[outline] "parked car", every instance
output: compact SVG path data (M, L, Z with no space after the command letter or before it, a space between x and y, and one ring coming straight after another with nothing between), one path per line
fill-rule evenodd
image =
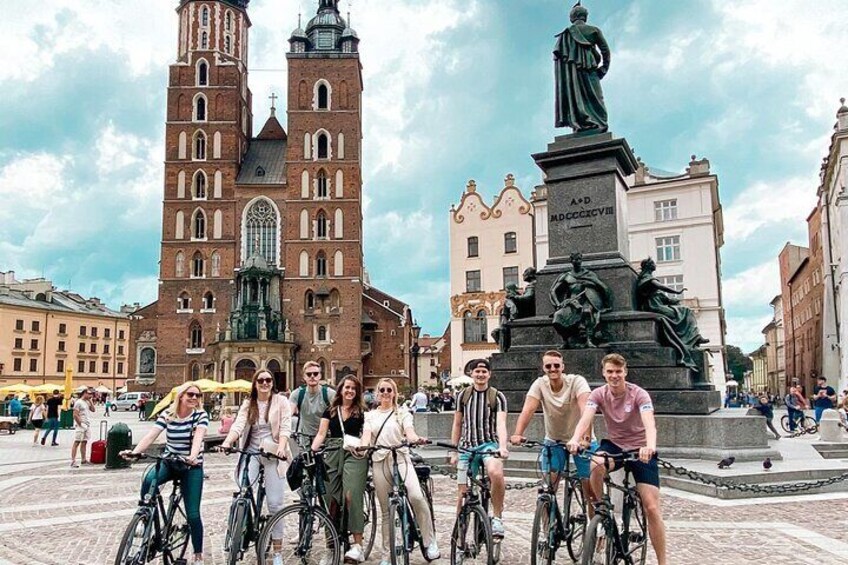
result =
M111 406L112 410L123 410L138 411L138 403L141 398L145 398L148 402L151 398L151 394L147 392L127 392L119 395L115 400L111 401Z

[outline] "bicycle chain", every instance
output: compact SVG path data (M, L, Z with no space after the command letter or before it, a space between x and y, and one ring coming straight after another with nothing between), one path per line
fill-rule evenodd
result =
M514 484L506 484L505 490L521 490L533 488L538 488L542 483L541 479L536 481ZM450 478L453 480L457 480L457 474L453 471L453 467L434 465L430 465L431 469L435 471L439 474Z
M824 487L848 480L848 472L832 477L815 481L804 481L792 484L772 485L759 485L743 483L730 482L712 478L701 473L677 466L658 457L658 464L665 469L674 473L678 476L682 476L697 482L723 489L762 494L782 494L804 492Z

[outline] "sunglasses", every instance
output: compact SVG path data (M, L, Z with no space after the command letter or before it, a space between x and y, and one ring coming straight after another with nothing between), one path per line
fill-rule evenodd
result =
M562 368L562 364L558 363L548 363L550 364L545 364L544 367L546 370L557 369Z
M185 395L188 398L198 398L202 397L202 393L190 392L186 392Z
M320 376L320 372L307 372L306 375L308 377L315 377Z
M273 383L273 379L271 378L259 378L254 381L258 384L271 384Z
M387 393L394 392L394 390L390 387L384 387L378 389L378 392L383 393Z

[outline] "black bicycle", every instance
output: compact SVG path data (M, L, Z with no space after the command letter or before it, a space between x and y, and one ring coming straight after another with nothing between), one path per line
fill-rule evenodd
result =
M390 452L392 459L392 489L388 496L388 509L389 535L388 544L391 549L390 557L392 565L408 565L410 553L418 546L425 560L429 562L433 560L428 558L421 531L412 508L405 482L405 478L401 474L398 459L398 452L411 446L407 442L403 442L399 445L393 446L378 446L362 448L361 451L370 454L376 451L383 450ZM429 483L426 487L422 485L422 490L430 511L432 525L434 525L433 516L433 507L431 490ZM418 474L417 467L413 461L413 470Z
M185 458L171 454L166 454L162 456L139 454L123 456L129 460L155 459L153 483L149 491L139 503L139 507L131 519L123 535L114 565L144 565L161 554L163 565L186 565L187 561L185 557L190 535L187 517L181 505L182 495L177 479L173 481L172 489L167 506L161 494L157 478L162 465L187 465Z
M565 469L561 472L541 472L542 484L539 488L531 538L531 565L554 563L557 551L564 543L572 560L579 561L582 555L584 538L588 521L587 508L581 480L571 465L571 456L566 450L566 444L561 442L548 443L526 440L521 445L532 448L541 448L546 455L548 461L552 461L554 450L563 450L565 459ZM564 496L561 511L557 498L558 483L564 477Z
M225 453L230 454L237 453L241 455L237 468L238 484L239 490L234 493L234 497L230 507L224 549L227 554L227 565L235 565L243 558L250 545L258 542L260 535L269 516L262 512L266 496L264 471L264 465L258 464L258 473L252 482L250 478L250 462L261 457L278 460L285 460L273 454L263 451L251 452L231 447L220 449ZM259 553L259 548L257 543L257 553Z
M436 445L470 455L466 483L467 489L463 496L460 509L455 522L451 538L451 565L468 564L480 564L493 565L499 561L500 543L494 541L488 510L491 499L491 486L484 464L484 456L500 457L500 452L496 450L484 451L473 450L447 443L437 442Z
M795 419L795 430L791 429L789 414L783 414L780 420L781 428L786 432L801 435L806 433L813 434L818 432L818 424L813 417L807 415L802 411L798 410Z
M600 563L607 565L619 564L642 565L646 562L648 535L645 516L640 496L634 484L631 487L632 473L626 465L623 483L619 486L613 482L609 473L605 473L603 497L594 504L595 515L589 523L586 532L582 556L581 565L594 565ZM605 466L609 469L609 462L624 462L638 459L638 449L620 454L593 453L594 456L603 457ZM624 494L619 528L610 494L614 488Z

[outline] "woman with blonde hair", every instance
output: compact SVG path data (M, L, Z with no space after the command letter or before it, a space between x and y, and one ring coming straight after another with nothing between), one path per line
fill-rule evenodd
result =
M154 474L158 468L159 474L156 481L160 486L169 481L178 480L183 497L186 515L188 521L194 553L194 565L203 565L203 525L200 512L204 476L203 471L203 442L209 423L208 415L202 408L202 392L192 380L178 387L172 405L160 414L150 432L144 436L134 449L121 451L120 455L129 459L145 452L162 432L166 432L166 441L164 453L179 456L188 465L172 464L164 464L158 467L152 466L143 479L141 494L142 501L150 490L154 481Z
M348 520L348 529L355 540L350 549L344 556L346 561L363 562L365 558L362 542L364 526L363 500L368 468L368 460L352 451L355 446L347 445L346 436L361 437L365 415L361 382L355 377L350 375L343 378L337 387L337 392L321 419L318 432L312 443L312 450L317 451L323 446L326 439L327 450L324 458L328 476L326 500L332 517L337 528L341 525L342 500L347 510Z
M411 444L421 443L427 440L418 436L414 429L413 415L408 409L399 407L396 383L392 379L384 378L379 381L377 387L377 407L366 414L361 443L364 446L396 446L405 440ZM398 465L418 524L421 529L422 539L426 547L427 559L431 561L440 557L433 526L433 520L408 451L404 449L398 453ZM388 517L388 495L392 487L392 457L387 450L375 450L372 455L372 461L374 484L382 515L382 548L383 552L381 565L388 565L392 560L388 544L390 523Z
M288 400L277 392L273 375L266 369L259 369L253 376L250 395L242 404L234 422L221 446L221 450L227 450L238 440L239 449L254 453L262 451L274 454L287 461L252 457L249 461L250 467L248 471L251 484L255 481L258 474L260 463L264 468L266 498L269 512L273 515L283 508L285 478L291 456L288 439L291 434L291 409ZM282 557L279 552L282 545L284 521L278 519L272 532L272 543L274 548L273 565L282 565ZM242 470L241 463L236 468L239 477Z
M28 416L28 422L33 426L34 430L33 447L37 445L39 433L46 417L46 406L44 403L44 397L41 395L37 395Z

